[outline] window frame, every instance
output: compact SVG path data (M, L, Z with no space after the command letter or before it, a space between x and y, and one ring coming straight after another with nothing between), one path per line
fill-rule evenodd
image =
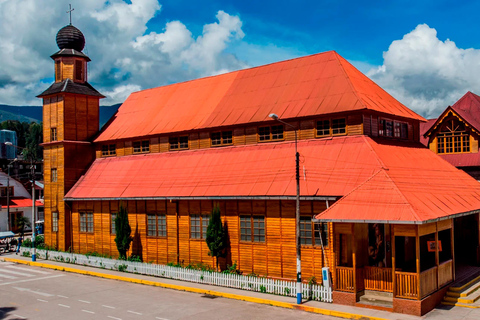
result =
M112 235L116 235L116 225L115 220L117 216L118 212L111 212L110 215L110 234Z
M188 150L190 145L189 136L187 135L182 135L184 136L179 136L169 137L169 150L172 151L184 150ZM183 142L182 140L183 138ZM186 138L186 142L185 140Z
M319 238L322 237L324 248L328 248L328 223L317 223L313 222L311 216L302 215L300 218L300 240L301 246L310 247L321 247L322 243ZM310 237L307 236L307 233L309 233Z
M94 233L94 221L93 212L91 211L80 211L79 214L79 232L82 233Z
M166 238L167 236L167 222L166 213L147 213L146 215L147 237L156 238ZM152 225L150 224L151 218L152 216L153 218L154 224ZM150 233L151 230L153 230L153 234ZM153 226L154 228L152 229L149 227Z
M57 129L56 127L52 127L50 131L51 134L50 139L51 137L51 141L58 141L58 134Z
M285 128L283 124L282 124L277 125L263 126L258 127L257 132L257 142L266 142L277 141L281 141L285 140ZM276 129L280 129L281 127L281 133L277 132L277 130L274 134L274 128ZM268 128L268 133L265 133L265 131L262 135L261 132L267 130ZM281 137L275 137L274 139L274 136L278 136L281 135ZM267 138L268 135L268 140Z
M210 219L210 214L190 214L189 217L189 239L192 240L205 240L206 238L207 230ZM193 217L193 221L197 222L198 220L198 224L193 225L192 223L192 219ZM198 228L198 232L197 229L192 233L192 227ZM198 233L198 237L193 237L193 234L197 235Z
M331 121L330 125L331 135L334 136L340 136L347 135L347 123L346 118L342 117L338 118L332 118ZM336 127L334 127L334 121L340 122L343 121L343 128L342 126ZM335 132L333 131L337 130L340 132Z
M101 148L102 156L102 157L115 156L116 156L116 144L104 144L106 145L102 145L102 150Z
M52 183L57 182L58 182L58 172L57 168L51 168L51 175L50 180Z
M52 232L58 233L58 224L59 220L58 211L52 211Z
M83 81L84 70L82 69L84 68L83 63L81 60L75 60L74 65L74 75L75 81Z
M471 153L472 147L470 138L471 134L467 129L463 121L455 117L451 116L443 120L445 123L440 128L436 135L437 143L437 154L454 154ZM453 131L448 127L449 121L452 127L457 124L457 127ZM461 128L458 127L461 125Z
M150 140L136 140L135 142L134 140L132 144L133 154L149 153L150 152L149 143L150 145Z
M239 214L239 241L242 242L252 243L259 244L266 244L266 222L265 215L251 214ZM263 228L259 226L260 223L263 224Z
M331 136L331 123L330 119L319 119L321 120L317 120L315 124L315 133L316 137L326 137ZM319 129L319 124L322 123L322 125L328 124L328 127L326 128ZM320 130L323 132L328 131L328 133L319 134L319 130Z
M219 131L213 132L210 134L211 146L214 147L233 145L233 131L231 130L227 130L225 131ZM214 138L213 135L217 135L218 133L219 137L214 139ZM225 137L226 133L227 134L231 135L229 137ZM217 141L218 139L219 143L214 143L214 140Z

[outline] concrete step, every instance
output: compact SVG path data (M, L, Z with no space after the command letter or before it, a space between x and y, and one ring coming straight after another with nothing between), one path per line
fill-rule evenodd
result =
M468 284L463 290L459 291L455 291L450 288L448 290L446 295L449 297L466 297L472 294L478 290L479 288L480 290L480 280L479 278L478 282L473 282Z
M393 298L389 296L382 295L369 292L362 296L360 296L359 303L369 305L382 307L393 308Z
M476 301L480 299L480 290L475 290L471 292L471 293L464 297L455 296L451 296L447 294L444 298L444 301L448 302L459 303L468 304L472 304L476 302Z

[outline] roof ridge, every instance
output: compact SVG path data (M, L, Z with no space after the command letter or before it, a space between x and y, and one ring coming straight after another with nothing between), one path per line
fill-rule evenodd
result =
M389 170L388 168L379 157L377 153L373 148L373 147L370 142L371 140L369 137L368 139L366 135L363 135L363 138L366 143L371 151L372 151L374 155L376 160L377 160L380 165L382 169Z

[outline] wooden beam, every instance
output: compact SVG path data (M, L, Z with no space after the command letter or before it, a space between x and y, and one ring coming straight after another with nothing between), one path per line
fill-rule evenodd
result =
M392 254L392 284L393 298L396 298L396 279L395 272L396 266L395 259L396 255L395 238L394 228L391 227L391 238L392 244L391 242Z
M417 281L417 299L420 300L421 300L420 276L420 248L419 233L418 226L416 226L416 261Z
M451 243L452 261L452 276L454 282L455 280L455 264L456 262L454 244L454 219L452 219L452 225L450 231L451 229Z

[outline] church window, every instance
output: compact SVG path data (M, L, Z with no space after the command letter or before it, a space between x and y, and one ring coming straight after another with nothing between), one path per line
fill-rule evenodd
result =
M169 138L169 142L170 150L177 150L188 149L189 147L188 140L188 136L183 136L179 137L171 137Z
M209 215L205 215L193 214L195 215L190 215L190 238L193 239L204 239L206 238L207 230L209 222Z
M283 140L284 138L284 129L283 125L273 125L275 126L259 127L258 130L258 137L259 141L268 141Z
M58 212L52 212L52 231L54 232L58 232Z
M332 135L341 135L346 134L346 119L344 118L340 118L338 119L332 119Z
M212 146L229 145L233 144L233 135L232 131L224 131L222 132L215 132L211 134L211 142Z
M51 171L51 182L57 182L58 177L57 172L57 168L52 168Z
M51 128L51 141L57 141L57 128Z
M166 220L166 215L164 214L147 214L147 234L148 236L159 237L166 237L167 235Z
M149 152L149 140L144 140L142 141L134 141L133 144L133 153L144 153Z
M240 215L240 240L248 242L265 242L265 216L260 216Z
M83 79L83 65L82 61L76 60L75 63L75 80L80 81L84 80Z
M89 233L93 232L93 212L81 212L79 213L80 217L80 232L89 232Z
M465 125L457 119L452 117L446 120L445 120L437 136L437 153L441 154L450 153L466 153L470 152L470 136L466 129Z
M112 156L116 155L116 145L114 144L110 144L108 145L102 145L102 156Z

